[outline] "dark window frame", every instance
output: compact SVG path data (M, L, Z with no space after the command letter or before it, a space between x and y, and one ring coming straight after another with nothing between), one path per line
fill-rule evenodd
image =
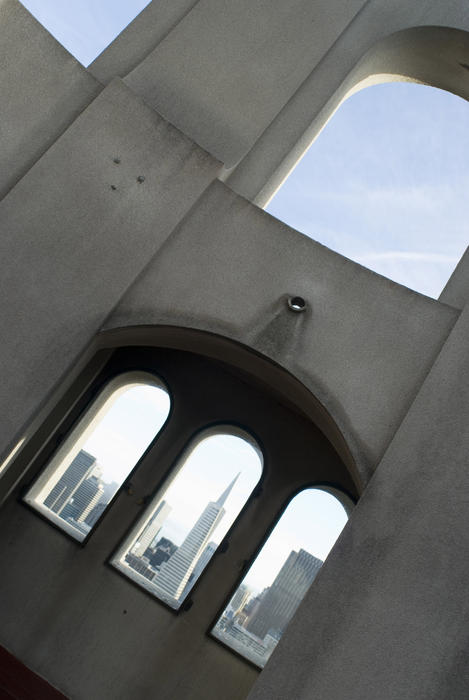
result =
M250 558L244 561L243 567L235 583L206 630L206 636L214 643L219 645L258 671L260 672L264 669L236 650L213 635L212 631L236 592L239 588L250 569L254 564L288 507L295 497L304 491L312 489L321 490L332 495L340 501L346 511L347 515L349 514L358 501L358 497L353 497L346 491L339 487L335 483L321 482L305 482L305 485L297 487L283 503L280 509L265 534L265 535ZM346 504L339 498L339 494L343 496ZM323 566L327 560L327 556L323 563Z
M262 374L226 362L213 356L167 346L127 345L104 351L104 360L95 355L77 377L15 460L21 464L27 454L36 450L37 454L30 460L18 485L16 492L20 499L25 490L44 467L57 447L65 438L105 385L114 377L129 371L147 372L156 376L167 387L171 404L166 422L116 493L88 536L81 543L43 517L48 526L54 528L81 549L100 530L101 522L112 513L122 492L128 490L134 477L138 478L141 471L148 484L142 508L122 526L122 535L110 543L108 556L100 561L140 592L176 615L189 611L195 599L204 596L203 590L210 577L209 572L223 553L232 558L230 542L239 540L238 529L244 521L246 511L263 503L264 490L280 465L275 449L272 445L272 414L288 413L290 422L303 422L303 435L315 432L334 454L340 472L329 482L315 481L304 477L289 479L292 488L273 521L255 536L256 545L253 552L243 540L246 563L241 572L231 564L231 580L229 600L296 492L320 483L327 487L342 491L352 499L359 494L359 488L352 472L324 434L315 426L310 417L277 390L275 383L266 383ZM179 609L175 610L123 574L109 563L140 517L150 495L159 492L181 456L198 433L220 425L232 425L252 436L263 456L263 470L259 481L218 547L215 554ZM223 375L224 389L215 381L206 386L210 398L202 400L203 415L199 416L188 404L192 398L185 383L188 377L196 376L199 386L203 386L203 378ZM206 634L214 643L223 644L211 636L210 631L224 607L220 606ZM255 363L268 362L253 352ZM93 362L99 369L89 377ZM226 386L236 387L234 393L226 392ZM279 367L281 383L286 371ZM212 410L207 410L211 400L216 403ZM156 463L157 468L150 478L149 473ZM175 448L168 449L177 436ZM269 362L268 366L276 372L275 365ZM34 518L42 515L34 510ZM241 655L244 663L252 663ZM87 377L87 384L83 383L82 377ZM22 505L31 510L29 506L21 501ZM280 424L277 416L277 432Z
M158 373L139 368L134 368L116 372L103 376L99 375L91 384L80 398L76 404L48 439L40 453L31 466L31 478L22 485L17 498L21 504L70 540L80 547L85 547L116 500L121 492L129 487L129 483L148 453L152 450L169 423L173 410L174 400L170 387L163 377ZM47 468L58 450L69 438L72 432L93 408L95 403L110 384L122 376L134 372L144 373L154 377L163 384L167 392L170 404L168 414L162 425L127 475L106 506L103 512L98 518L91 529L82 540L76 538L57 523L25 500L27 494Z
M115 566L113 561L131 532L142 518L144 511L137 514L105 561L106 565L115 573L124 578L124 580L176 615L188 610L193 606L192 592L196 590L199 582L210 568L214 558L226 552L229 546L231 535L240 519L248 508L252 500L258 498L262 492L262 483L265 476L265 455L260 442L250 429L240 422L220 420L199 428L188 439L153 490L146 498L151 502L159 493L164 494L163 490L171 475L179 463L183 462L178 471L184 467L184 457L192 443L197 440L197 436L217 428L230 427L237 428L252 438L262 456L262 467L259 479L219 544L213 555L194 584L189 594L178 608L174 608L147 589L141 586L134 580L129 577L120 569Z

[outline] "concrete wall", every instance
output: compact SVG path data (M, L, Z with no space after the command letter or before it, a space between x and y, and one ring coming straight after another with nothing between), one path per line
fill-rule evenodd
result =
M122 299L106 322L105 329L129 326L175 324L185 327L194 327L231 338L256 350L287 369L307 386L333 418L351 450L363 484L367 482L435 359L458 315L457 310L411 291L358 265L300 234L235 194L219 181L210 187ZM308 309L299 315L288 310L287 300L290 295L300 295L307 301Z
M11 497L0 510L0 555L4 563L0 580L0 643L73 700L119 700L155 698L166 700L177 698L244 700L257 675L258 671L206 635L242 571L245 560L250 558L291 493L314 478L323 483L340 465L340 460L317 429L299 414L281 405L277 391L260 392L254 382L250 386L218 365L212 370L205 360L180 358L176 353L153 352L155 367L164 367L164 376L175 398L171 419L152 450L146 455L133 476L131 493L122 490L85 546L81 547ZM213 422L213 413L220 415L228 397L218 389L222 385L231 399L236 391L238 399L230 404L230 418L239 424L244 420L268 447L263 454L268 467L263 475L262 498L252 499L230 537L228 551L215 557L191 594L194 605L177 615L105 564L145 508L149 494L153 493L197 430ZM315 455L317 466L311 463L311 454ZM289 462L289 471L281 468ZM296 459L290 464L293 451Z
M153 50L190 10L198 0L172 0L165 2L151 2L92 63L88 68L90 73L103 83L108 83L115 77L123 77L136 67Z
M92 103L0 203L1 259L8 262L1 276L1 297L5 302L1 310L1 327L15 329L15 333L5 333L1 350L1 363L4 372L1 401L2 422L0 441L3 452L19 430L37 411L44 398L68 367L90 342L116 303L181 218L216 174L219 164L148 107L117 78Z
M464 497L469 415L465 384L468 335L465 257L438 302L395 284L330 251L260 211L251 201L264 202L346 93L371 80L407 76L467 95L469 8L462 0L319 2L216 2L209 0L152 3L87 72L36 23L16 0L0 0L1 89L0 126L1 328L0 363L2 370L0 453L6 455L20 437L30 436L60 399L93 349L122 333L131 345L150 326L209 333L242 344L243 352L274 368L294 382L321 408L326 435L332 424L355 465L354 483L365 492L348 527L254 690L251 698L322 697L328 700L464 700L467 694L462 614L465 604L467 531ZM135 512L123 495L96 535L93 546L81 550L17 503L18 485L28 479L30 443L26 440L15 462L1 473L2 560L10 564L3 581L1 643L75 698L147 697L159 682L167 698L245 697L256 673L242 661L202 636L237 575L219 561L190 617L177 617L134 590L101 563ZM237 532L238 555L248 535L258 543L273 517L276 501L269 495L251 532L249 519ZM308 305L305 313L293 314L286 305L289 295L303 295ZM169 650L156 643L163 629L173 640ZM182 672L176 650L180 646L185 660ZM26 553L31 558L26 577L23 565ZM130 602L133 615L120 620ZM289 473L281 472L286 494ZM136 665L135 648L145 651Z
M26 10L17 0L0 0L0 88L2 96L0 103L0 200L31 167L103 88Z
M467 664L467 582L469 575L468 547L469 515L467 506L469 430L468 416L469 406L467 345L469 336L469 311L466 307L391 444L332 553L248 700L274 700L292 697L299 699L358 700L377 698L381 700L463 700L467 695L469 676Z
M224 176L234 190L259 204L264 205L349 90L362 80L363 75L387 74L387 79L411 78L467 95L466 70L461 66L468 54L468 40L462 33L450 39L446 28L469 30L469 12L466 4L458 0L443 3L432 0L410 3L399 0L357 0L353 2L264 2L260 0L233 3L207 0L175 3L173 10L155 3L122 33L115 45L106 50L91 68L98 79L109 80L112 75L126 76L125 81L168 119L225 164L227 171ZM409 31L394 53L389 46L390 34ZM155 22L154 40L149 41L151 19ZM415 28L429 29L421 40ZM137 49L137 27L142 39L141 49Z

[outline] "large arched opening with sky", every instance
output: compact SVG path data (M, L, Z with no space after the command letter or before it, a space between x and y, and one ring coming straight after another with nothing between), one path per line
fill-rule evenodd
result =
M469 205L467 197L469 174L466 155L469 149L469 134L467 130L469 107L466 101L444 90L408 82L389 82L357 91L344 101L268 205L267 211L326 246L397 282L434 298L438 297L466 247L469 236Z

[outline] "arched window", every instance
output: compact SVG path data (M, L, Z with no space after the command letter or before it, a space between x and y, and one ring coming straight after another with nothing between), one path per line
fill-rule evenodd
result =
M263 459L258 445L249 434L233 426L224 425L204 431L192 441L173 471L169 481L158 494L112 560L113 566L172 608L178 609L205 568L258 482L262 473Z
M109 381L51 458L50 462L25 495L25 502L74 538L80 541L85 539L140 458L161 429L168 416L170 408L170 398L166 387L158 377L146 372L126 372Z
M302 491L291 500L241 583L211 631L214 637L259 667L263 668L321 567L347 520L347 515L344 506L332 493L318 488L309 488Z
M352 95L344 101L268 205L268 212L322 244L383 275L421 293L437 298L467 246L469 209L467 194L468 179L467 154L469 142L467 101L451 93L424 85L394 82L368 87Z

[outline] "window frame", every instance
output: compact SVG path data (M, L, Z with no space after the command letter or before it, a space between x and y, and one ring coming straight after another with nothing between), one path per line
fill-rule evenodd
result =
M213 564L216 557L226 552L229 546L232 533L252 501L261 496L263 483L266 475L266 457L262 442L252 429L238 421L221 420L212 422L204 426L200 427L188 437L184 445L147 498L150 503L159 495L164 496L165 486L171 484L171 476L177 465L181 464L173 478L183 469L184 463L200 442L196 437L205 433L209 436L218 434L218 428L228 427L236 429L242 435L243 439L250 438L249 442L260 455L262 467L260 477L230 526L221 540L213 555L197 579L186 597L178 608L174 608L130 577L113 563L114 559L122 549L131 532L136 528L145 511L138 513L103 563L128 583L175 615L179 615L190 610L194 602L191 593L196 592L199 585ZM193 442L195 447L190 448Z
M34 459L28 472L29 479L22 486L18 494L19 503L71 541L81 548L85 547L119 496L121 492L129 489L131 479L148 453L155 445L169 424L174 408L174 398L170 386L165 378L158 372L153 369L139 368L127 368L109 373L101 372L77 400L75 404L64 418L55 428L44 443L39 455ZM83 539L79 539L40 509L35 507L25 499L27 494L37 483L64 446L73 438L75 432L80 435L80 425L86 421L87 414L98 402L98 409L91 417L91 422L104 407L107 401L118 388L109 390L112 385L117 383L124 376L153 376L156 385L160 385L167 393L169 400L169 410L164 422L120 485L90 530ZM125 382L121 387L125 387Z
M341 441L338 447L316 423L314 418L284 392L284 382L290 381L290 376L261 356L248 354L254 365L232 362L229 352L219 356L175 344L154 345L145 342L124 344L107 350L99 350L77 374L14 461L14 470L24 469L14 488L22 506L31 510L20 498L98 393L113 377L133 370L153 375L166 386L170 399L170 410L165 423L112 499L86 540L80 543L35 510L33 514L81 549L91 536L96 536L96 543L87 550L94 565L112 568L114 580L119 575L123 581L158 605L176 615L189 611L195 601L199 610L208 610L204 622L197 614L193 621L202 636L225 646L210 634L212 628L291 499L304 488L323 486L345 494L354 493L359 497L362 488L354 469L343 456ZM222 425L235 426L254 439L263 456L263 470L259 481L223 538L209 563L178 610L169 606L116 569L110 562L142 514L150 493L155 494L165 483L187 447L198 433ZM291 469L281 468L293 448L295 453ZM305 461L306 448L315 452L316 462ZM252 516L256 521L251 543L248 522ZM257 501L265 492L267 499L260 510ZM224 347L227 341L214 337L213 341ZM316 473L316 482L310 478L311 465ZM220 564L219 556L228 552L227 559ZM213 567L218 574L215 578L209 574ZM129 498L118 498L125 490ZM218 587L215 605L213 589ZM206 621L212 619L210 627L206 629ZM110 521L99 526L107 516ZM240 571L239 561L246 563ZM199 393L194 400L194 387ZM241 655L244 663L251 663Z
M205 636L209 638L212 642L219 645L228 652L233 654L259 672L262 672L263 668L212 634L212 631L253 565L288 507L295 497L304 491L310 489L322 490L337 498L346 511L348 523L351 513L359 499L353 497L344 489L339 488L336 484L325 482L305 482L305 484L294 489L289 496L285 499L261 541L256 547L253 554L248 559L244 560L243 566L236 580L218 611L211 621L206 630ZM327 560L327 556L320 569L321 570ZM310 588L314 585L315 579L305 595L309 592Z

